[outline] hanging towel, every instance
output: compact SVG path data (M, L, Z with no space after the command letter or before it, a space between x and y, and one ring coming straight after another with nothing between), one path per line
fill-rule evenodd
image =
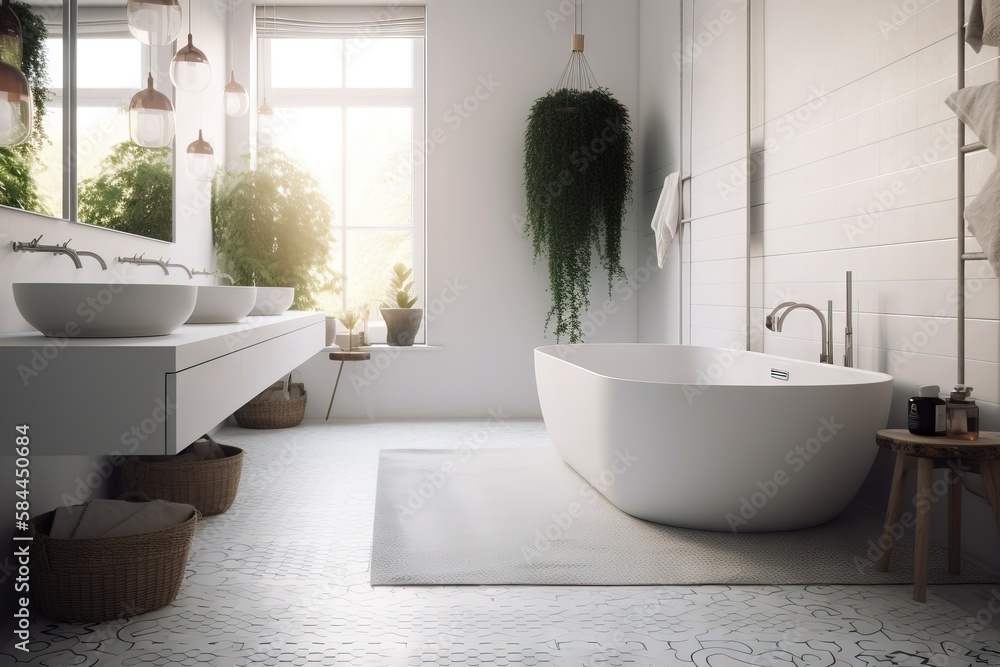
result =
M966 42L972 46L976 53L979 53L983 45L1000 46L1000 0L974 0L967 22L965 36Z
M1000 153L1000 84L993 82L984 85L967 87L952 93L945 102L953 111L983 143L995 157ZM1000 165L994 171L978 196L970 203L965 212L965 219L969 228L981 246L996 274L1000 276Z
M680 219L680 185L679 172L668 175L665 179L658 203L650 225L655 234L658 267L663 268L668 249L675 235Z

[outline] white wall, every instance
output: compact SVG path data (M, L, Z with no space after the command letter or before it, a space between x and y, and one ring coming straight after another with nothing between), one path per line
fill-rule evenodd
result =
M487 418L490 410L527 417L540 415L533 375L532 348L555 341L542 333L549 304L546 264L533 264L531 245L514 222L526 210L523 188L523 133L531 103L556 84L568 59L573 28L572 3L555 0L427 0L427 112L429 136L440 127L445 137L428 157L427 262L427 308L440 312L427 327L429 344L444 348L438 351L401 350L395 358L382 351L368 364L346 364L334 408L333 418L415 418L450 417ZM634 133L638 103L638 0L589 0L585 6L586 55L598 81L630 109ZM633 296L618 295L614 311L588 341L636 341L639 299ZM311 397L306 417L323 417L337 366L322 352L301 368ZM444 120L445 113L476 91L482 77L500 85L456 130ZM622 242L622 264L632 274L637 264L638 218L635 212L641 205L642 187L638 178ZM594 272L591 311L600 311L608 297L606 276L599 270ZM442 298L450 283L461 286L461 293L448 304Z
M640 0L639 108L636 153L637 166L635 199L639 206L639 260L642 265L655 255L655 238L649 225L661 194L664 179L668 174L680 171L681 141L680 94L683 53L680 47L680 0ZM653 268L649 279L639 291L638 338L640 342L680 343L680 241L674 241L669 248L663 269Z
M11 286L14 281L77 282L116 280L131 282L158 282L166 279L157 267L127 267L115 263L113 257L143 253L151 257L170 257L173 261L200 268L214 265L206 186L192 182L183 174L183 162L177 162L175 243L157 242L84 224L74 223L0 207L0 333L30 331L30 327L20 316L13 301ZM100 497L118 493L109 466L102 459L91 457L39 457L31 458L31 514L35 515L65 504L86 500L91 492ZM177 129L176 148L182 161L185 147L195 138L200 126L218 154L225 154L221 97L223 84L221 67L216 66L210 88L201 94L178 93L175 105ZM82 257L83 269L76 269L69 257L44 254L13 253L12 241L28 241L44 233L41 243L54 244L72 240L71 248L98 252L108 264L109 272L102 272L94 259ZM225 57L225 21L207 9L203 14L204 25L195 40L214 65L222 65ZM4 401L0 398L0 421L9 431L7 438L13 443L13 425L19 423L19 417L4 409ZM2 516L0 536L13 531L13 514ZM6 497L13 497L13 474L9 474L0 483ZM0 470L13 471L14 458L0 456ZM172 275L170 281L187 281L188 277ZM0 580L6 575L0 561ZM51 419L59 419L60 415L53 413Z
M691 174L689 212L692 221L684 236L685 291L684 316L685 342L700 345L744 348L746 344L746 172L747 88L746 63L747 3L743 0L694 0L690 22L685 20L684 51L691 72L690 93L689 144Z
M844 273L854 271L856 366L890 373L896 378L890 427L905 427L905 401L922 384L939 384L946 392L956 381L956 325L953 293L956 288L956 122L943 100L956 86L956 1L923 0L907 3L861 1L770 0L763 5L764 21L761 122L753 131L755 166L751 197L753 254L759 258L753 288L753 322L761 323L765 308L790 298L824 308L828 298L836 302L834 359L840 364L845 323ZM714 37L694 62L692 154L695 175L691 253L691 339L693 343L738 344L743 314L742 275L746 265L742 187L727 203L718 194L730 187L742 159L745 122L745 13ZM985 430L1000 427L1000 335L997 279L985 264L970 264L967 382L975 387ZM811 314L795 313L779 334L764 331L756 341L766 353L815 360L819 353L818 322ZM967 493L964 510L967 555L1000 566L1000 542L984 501ZM892 460L881 454L860 497L875 507L884 508ZM986 47L978 57L968 48L968 86L997 79L997 49ZM741 0L696 1L695 36L730 7L740 8ZM985 153L970 157L967 195L978 192L995 161ZM940 538L945 524L942 502L935 505L934 528ZM970 237L968 250L979 250Z

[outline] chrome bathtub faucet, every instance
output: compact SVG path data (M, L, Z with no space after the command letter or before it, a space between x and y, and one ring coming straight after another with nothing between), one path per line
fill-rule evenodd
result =
M819 319L821 327L821 346L820 363L833 364L833 338L832 331L833 309L833 302L829 300L826 318L821 311L810 304L791 302L782 302L772 310L770 314L766 316L765 325L767 329L776 332L781 332L784 320L790 312L799 309L806 309L816 314ZM777 313L784 309L780 317L776 317Z

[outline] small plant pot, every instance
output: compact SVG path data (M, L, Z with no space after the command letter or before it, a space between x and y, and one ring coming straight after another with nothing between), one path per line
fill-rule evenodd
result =
M387 344L391 346L412 346L422 320L423 308L380 308L380 312L386 324L387 336Z
M336 342L337 328L337 318L332 316L327 316L325 322L325 343L328 348Z

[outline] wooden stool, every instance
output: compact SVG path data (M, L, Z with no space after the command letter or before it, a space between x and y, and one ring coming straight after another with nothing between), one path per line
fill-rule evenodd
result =
M887 572L892 548L892 527L898 522L901 510L907 472L915 468L917 473L916 516L914 555L914 600L925 602L929 551L932 474L934 468L947 468L948 498L948 552L949 574L960 575L961 549L961 507L962 485L960 471L979 472L998 528L1000 532L1000 432L981 432L978 440L971 441L913 435L906 429L888 429L879 431L876 436L878 446L897 453L880 547L882 551L877 565L878 571Z
M344 362L349 361L353 362L370 360L371 356L369 351L340 351L338 352L331 352L329 355L330 360L339 361L340 363L332 394L329 402L325 420L329 419L332 406L343 368Z

